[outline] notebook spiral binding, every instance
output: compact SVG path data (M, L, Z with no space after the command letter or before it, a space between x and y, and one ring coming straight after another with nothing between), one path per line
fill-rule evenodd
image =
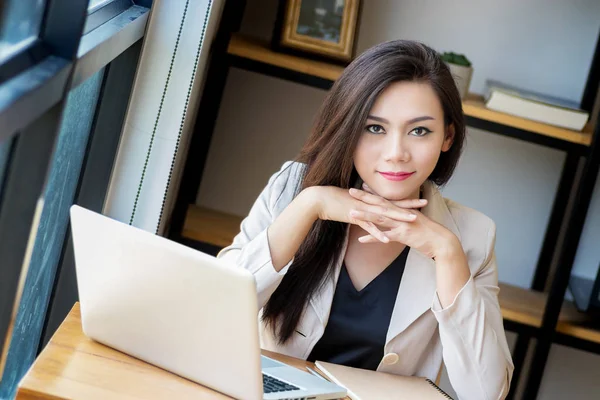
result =
M432 381L430 379L426 379L427 382L439 392L445 397L448 399L453 400L453 398L449 395Z

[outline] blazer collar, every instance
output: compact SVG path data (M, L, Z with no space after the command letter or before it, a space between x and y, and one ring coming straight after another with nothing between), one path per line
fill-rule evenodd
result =
M436 290L435 265L434 261L415 250L411 249L408 256L404 272L398 292L386 340L388 342L403 331L422 314L431 308ZM423 198L428 199L428 204L420 211L427 217L444 226L455 234L460 239L460 234L457 226L441 194L434 183L426 181L423 186ZM311 298L310 304L324 327L327 323L336 286L348 243L348 228L346 232L345 239L341 254L336 263L332 278L324 283L321 289Z

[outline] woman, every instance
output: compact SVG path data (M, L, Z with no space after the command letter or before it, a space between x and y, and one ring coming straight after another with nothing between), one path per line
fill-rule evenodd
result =
M261 319L261 342L265 349L313 361L319 360L404 375L424 376L435 381L444 362L453 387L461 399L497 399L506 397L513 369L497 297L499 291L494 251L495 223L481 213L443 198L437 188L449 180L459 159L465 135L465 124L459 95L450 72L435 51L420 43L400 40L383 43L366 51L348 66L327 95L310 136L296 162L288 162L271 179L251 209L232 245L218 255L252 272L256 279Z

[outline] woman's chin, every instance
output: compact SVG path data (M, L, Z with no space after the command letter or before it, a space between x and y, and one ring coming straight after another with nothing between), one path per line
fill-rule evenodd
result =
M409 188L403 189L405 188L400 188L382 187L381 186L376 188L372 188L372 191L376 194L390 201L397 201L409 198L414 191Z

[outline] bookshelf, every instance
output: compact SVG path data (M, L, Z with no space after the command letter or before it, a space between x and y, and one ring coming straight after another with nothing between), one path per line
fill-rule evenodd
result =
M343 67L336 65L272 51L267 42L239 34L233 34L227 50L228 54L233 57L232 64L244 68L249 61L298 73L328 81L332 84L343 72ZM469 94L463 102L463 112L467 116L515 128L562 141L587 147L591 144L592 134L589 124L582 132L575 131L533 121L488 109L485 106L483 97L475 94Z
M594 326L587 316L577 312L573 304L563 300L600 165L600 124L594 128L590 124L581 132L551 126L487 109L481 96L470 94L463 102L463 110L469 127L564 151L566 156L531 287L527 289L501 284L500 301L506 329L518 333L518 338L513 354L515 370L509 399L513 398L524 364L531 338L536 338L535 346L523 398L536 398L551 344L558 343L600 354L600 327ZM170 223L169 238L186 244L203 243L219 248L229 244L239 229L239 217L200 208L193 206L199 189L228 73L231 67L237 68L322 89L328 90L343 70L342 66L272 51L267 42L237 34L244 12L245 0L226 0L218 32L212 46L205 86L188 152L195 156L187 158ZM596 95L600 73L600 42L599 38L582 103L588 105ZM567 229L564 241L559 247L558 236L563 227ZM582 159L583 174L575 176ZM573 204L566 210L573 192ZM558 265L555 271L549 271L552 264ZM547 285L547 277L552 275L551 285Z

